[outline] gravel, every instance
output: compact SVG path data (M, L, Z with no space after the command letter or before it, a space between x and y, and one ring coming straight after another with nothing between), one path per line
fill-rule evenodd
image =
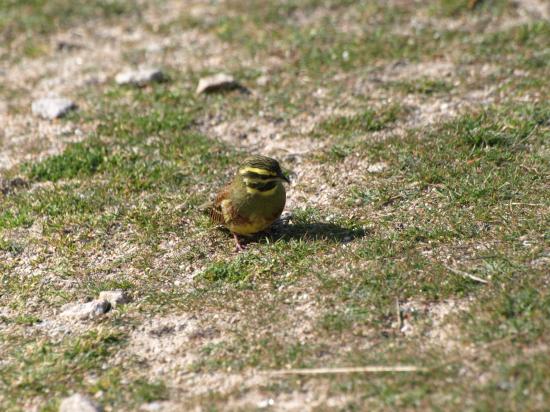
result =
M75 394L62 400L60 405L59 412L101 412L102 408L100 407L94 402L88 398L83 395L79 394Z

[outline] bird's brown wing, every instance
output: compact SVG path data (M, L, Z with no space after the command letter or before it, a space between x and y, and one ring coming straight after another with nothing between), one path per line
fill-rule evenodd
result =
M222 208L222 201L229 197L229 187L224 187L216 197L212 205L209 210L211 220L215 223L224 225L227 224Z
M237 210L233 206L230 197L230 186L223 188L216 197L209 211L211 220L215 223L223 225L236 224L250 224L250 219L240 215ZM223 202L228 200L230 202Z

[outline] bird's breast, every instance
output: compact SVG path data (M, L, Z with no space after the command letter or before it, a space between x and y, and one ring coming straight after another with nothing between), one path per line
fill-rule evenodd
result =
M235 200L233 203L236 208L235 211L239 218L235 219L228 225L230 230L238 234L246 235L255 233L266 229L279 217L283 210L286 202L286 193L283 185L279 183L274 188L258 193L247 193L246 199Z

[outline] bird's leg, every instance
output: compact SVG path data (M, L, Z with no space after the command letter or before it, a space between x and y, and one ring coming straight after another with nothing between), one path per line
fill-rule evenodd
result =
M241 244L239 240L237 235L234 233L232 233L235 241L236 246L236 250L237 252L244 251L245 247L242 245Z

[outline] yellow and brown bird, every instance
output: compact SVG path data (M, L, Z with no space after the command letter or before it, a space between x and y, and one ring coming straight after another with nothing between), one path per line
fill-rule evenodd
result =
M255 155L245 159L231 183L221 190L213 202L206 208L213 222L220 224L228 228L233 235L236 243L237 250L243 250L237 235L248 236L266 229L282 214L286 201L286 194L283 182L290 183L288 178L284 175L277 160L262 155Z

